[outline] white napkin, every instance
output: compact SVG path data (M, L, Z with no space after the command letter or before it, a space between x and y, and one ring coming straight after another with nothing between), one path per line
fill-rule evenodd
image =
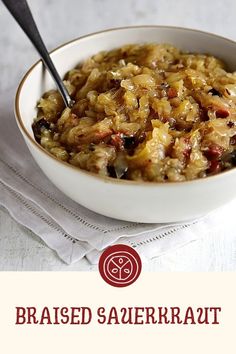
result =
M174 224L142 224L120 221L104 217L88 210L69 199L54 186L40 170L31 156L17 128L12 110L10 108L7 112L1 111L0 116L1 125L0 132L0 204L5 207L16 221L32 230L36 234L51 248L55 250L61 259L69 264L77 261L86 256L91 263L96 264L103 249L115 243L124 243L130 245L138 250L143 259L149 259L203 237L207 233L219 224L220 220L231 220L233 224L232 205L220 209L201 219L186 223ZM14 106L10 104L8 108Z

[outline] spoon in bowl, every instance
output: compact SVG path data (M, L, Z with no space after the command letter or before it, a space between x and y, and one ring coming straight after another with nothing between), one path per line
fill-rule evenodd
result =
M74 102L70 96L53 63L45 45L41 37L27 2L26 0L2 0L3 2L17 22L31 41L34 46L38 52L44 64L50 73L55 82L58 89L63 99L66 106L71 108L73 106Z

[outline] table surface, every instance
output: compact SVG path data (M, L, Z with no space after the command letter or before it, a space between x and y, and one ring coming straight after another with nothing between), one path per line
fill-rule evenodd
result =
M81 7L81 1L73 0L29 0L33 14L48 48L52 49L62 43L85 34L107 28L131 25L156 24L163 25L171 25L195 28L217 33L236 40L235 23L236 4L235 0L175 0L86 0ZM0 207L0 271L21 270L45 271L93 270L97 268L89 265L86 259L69 266L63 263L52 250L47 247L39 238L30 231L15 222L4 209ZM153 259L144 265L144 269L152 271L231 271L236 270L236 232L234 237L210 235L197 241ZM1 26L0 41L0 52L5 54L0 56L1 79L0 86L0 106L1 104L1 96L5 93L9 94L13 100L16 87L20 79L31 64L39 58L30 43L0 2L0 22ZM13 110L10 106L5 109Z

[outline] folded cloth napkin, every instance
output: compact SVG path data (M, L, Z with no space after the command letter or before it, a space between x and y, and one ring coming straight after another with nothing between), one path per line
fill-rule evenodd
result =
M69 199L54 186L41 171L33 160L18 130L13 115L12 111L3 109L0 115L1 124L0 133L0 204L6 208L14 219L31 230L41 238L50 248L54 249L62 260L69 264L77 261L86 256L91 263L96 264L103 249L115 243L124 243L138 249L143 259L150 259L166 252L174 248L183 246L202 237L221 221L234 219L231 212L233 207L229 205L203 218L186 223L164 224L144 224L127 222L116 220L99 215L85 208ZM13 105L8 104L8 108Z

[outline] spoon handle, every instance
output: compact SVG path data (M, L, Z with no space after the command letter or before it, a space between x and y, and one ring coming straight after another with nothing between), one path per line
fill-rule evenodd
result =
M54 65L47 50L41 37L29 7L26 0L2 0L3 2L17 22L31 41L34 46L40 55L43 62L47 68L51 75L55 81L58 88L62 96L65 103L67 107L72 107L73 103L74 103L69 94Z

